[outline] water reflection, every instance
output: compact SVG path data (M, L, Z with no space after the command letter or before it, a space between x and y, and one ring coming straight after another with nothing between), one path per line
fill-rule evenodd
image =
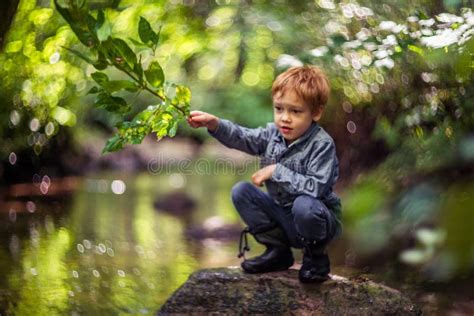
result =
M215 181L203 181L204 176L158 175L144 173L138 175L108 174L89 177L80 181L72 195L57 198L60 202L45 201L39 196L24 203L22 208L1 209L1 237L3 246L0 250L0 268L3 273L0 279L0 287L6 291L0 292L0 312L6 310L20 314L33 314L43 315L77 313L92 314L128 313L137 314L154 314L173 291L183 283L191 273L201 267L236 265L235 244L206 240L202 242L187 240L186 230L216 215L220 224L238 224L238 215L233 214L229 194L232 185L246 175L215 177ZM155 200L170 194L177 189L182 190L199 202L196 211L186 216L177 216L171 212L165 212L154 208ZM46 185L55 187L49 178Z
M248 174L185 174L172 170L162 173L144 173L136 175L112 173L89 176L83 179L65 179L60 186L54 179L38 175L32 187L18 186L10 187L10 195L19 197L13 201L0 202L0 272L0 313L7 311L23 314L154 314L174 290L180 286L192 272L200 268L239 265L236 255L238 231L243 225L233 208L229 193L233 185L240 180L249 178L255 168L248 167ZM453 297L463 292L462 301L469 302L473 297L460 282L459 288L447 293L445 289L433 289L425 284L420 288L419 278L423 277L438 281L447 280L455 274L471 272L474 254L471 230L473 217L471 209L474 189L471 183L453 185L441 192L439 186L426 182L414 186L399 197L393 208L387 208L391 190L373 178L365 177L363 182L349 187L344 194L345 236L330 246L333 273L347 276L365 274L372 279L384 282L406 292L415 293L422 304L437 304L432 310L452 309ZM263 248L250 239L251 256L260 252ZM48 186L47 194L41 193L41 182ZM296 263L300 262L302 253L295 251ZM430 224L433 218L438 218L438 225ZM399 260L416 266L401 265ZM393 242L398 233L402 239ZM401 256L392 255L398 250Z

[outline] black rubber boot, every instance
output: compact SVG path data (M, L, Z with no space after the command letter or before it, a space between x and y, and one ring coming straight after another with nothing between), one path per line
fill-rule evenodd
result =
M258 242L266 246L266 250L262 255L252 258L244 260L241 265L242 269L246 272L252 274L286 270L293 265L294 260L288 240L284 231L280 227L276 227L266 232L252 234Z
M305 245L303 260L302 266L299 272L299 278L300 282L304 283L308 283L323 282L329 279L330 265L329 258L327 254L325 245L320 245L314 242L306 242Z

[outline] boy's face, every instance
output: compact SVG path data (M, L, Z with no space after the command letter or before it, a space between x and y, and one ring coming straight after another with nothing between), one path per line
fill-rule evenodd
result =
M284 94L280 93L274 96L273 100L274 114L274 121L278 129L289 145L291 143L303 135L311 125L313 121L318 121L320 118L322 113L322 109L314 111L292 90L288 90Z

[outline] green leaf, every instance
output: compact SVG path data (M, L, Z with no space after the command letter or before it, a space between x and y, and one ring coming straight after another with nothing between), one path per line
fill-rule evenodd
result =
M155 48L158 43L159 39L159 32L158 34L154 32L150 24L145 18L141 17L140 18L139 24L139 28L138 30L141 41L145 44L151 48Z
M108 111L111 112L119 114L124 114L130 111L130 107L123 98L113 96L110 94L104 91L103 91L98 94L96 99L95 101L95 105L99 107L102 107Z
M98 87L95 86L91 88L87 94L95 94L101 91Z
M142 122L147 122L149 119L153 114L154 110L153 110L146 109L136 114L132 121L133 122L138 124Z
M100 72L96 72L91 74L92 79L97 83L102 86L104 86L109 80L108 76L104 73Z
M88 30L92 33L96 34L96 29L97 21L92 15L88 14L87 14L85 18L85 20Z
M97 16L97 20L95 25L94 28L97 34L98 31L103 25L105 21L105 16L103 10L99 10Z
M100 10L97 16L97 22L95 26L95 33L99 41L103 41L107 39L110 36L111 32L111 24L105 19L104 12Z
M69 48L64 46L61 46L62 48L67 50L75 55L88 63L93 64L94 62L93 60L80 52L74 49Z
M163 100L167 99L166 98L166 95L164 90L163 87L155 91L159 97Z
M130 81L126 80L112 80L114 81L109 81L107 82L103 85L104 89L110 93L115 92L121 90L126 90L130 92L136 92L140 89L139 88L136 84Z
M79 9L80 9L84 8L85 4L86 1L84 0L74 0L73 2L73 6L74 6Z
M136 132L132 134L130 141L133 144L141 144L143 140L147 134L145 131L141 131L143 132Z
M345 37L339 34L337 34L330 37L332 40L335 46L340 46L346 42L346 41Z
M158 139L160 139L167 135L168 131L168 122L164 122L160 124L159 124L156 129L156 135Z
M129 41L134 44L136 48L138 48L142 50L144 49L148 49L148 46L139 41L136 40L132 38L128 38Z
M158 88L162 87L165 79L164 76L163 70L160 65L157 61L153 61L145 72L145 77L146 75L147 80L153 87Z
M138 75L138 78L141 83L143 81L143 77L144 73L141 63L141 55L140 58L139 62L135 64L133 71L134 73Z
M424 56L425 55L423 49L414 45L409 45L407 46L409 50L414 52L420 55L420 56Z
M154 118L157 119L153 122L152 123L152 132L158 133L160 131L164 129L167 130L168 124L168 122L166 121L162 121L162 120L158 118Z
M112 48L113 46L113 51L115 54L115 60L116 62L121 58L127 63L130 68L130 69L134 69L136 64L137 64L137 57L133 51L124 40L116 38L113 38L109 37L107 41L110 41Z
M174 137L176 134L178 126L178 121L176 120L171 126L171 127L168 132L168 134L170 137Z
M184 86L177 85L179 86L176 87L176 98L179 103L188 105L190 103L191 99L191 93L190 89Z
M101 70L103 70L107 68L108 64L105 54L99 49L98 53L98 57L97 61L93 63L93 65L96 69Z
M65 8L60 5L57 0L54 0L54 3L57 10L60 14L66 21L69 25L74 24L75 21L73 19L71 14L68 9Z
M121 134L125 134L128 128L129 129L131 126L132 122L124 121L120 122L118 122L115 127L119 130Z
M119 136L121 135L115 135L115 136L107 140L106 144L102 152L102 154L113 152L117 151L123 148L124 144L124 140Z
M57 0L54 0L55 6L57 10L60 14L66 21L69 25L81 43L88 47L96 47L98 44L98 40L96 36L88 29L87 22L85 25L78 17L83 13L79 9L82 7L77 5L75 7L73 2L72 8L65 8L60 5Z

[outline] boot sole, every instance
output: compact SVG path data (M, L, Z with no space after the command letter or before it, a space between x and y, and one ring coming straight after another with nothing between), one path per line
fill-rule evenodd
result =
M287 270L292 266L294 262L291 263L291 264L274 268L275 269L267 270L262 270L248 269L243 266L243 262L241 265L241 269L242 267L243 271L249 274L255 274L273 272L282 271Z

